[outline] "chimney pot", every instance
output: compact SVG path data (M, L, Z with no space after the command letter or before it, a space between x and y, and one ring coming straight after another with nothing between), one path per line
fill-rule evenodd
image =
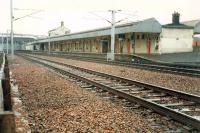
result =
M176 25L180 24L179 18L180 20L180 14L178 12L174 12L172 15L172 23Z

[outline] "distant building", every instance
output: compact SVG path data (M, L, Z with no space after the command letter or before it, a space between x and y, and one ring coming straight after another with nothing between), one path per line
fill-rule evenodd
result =
M184 24L190 26L194 27L193 44L193 51L198 52L200 52L200 31L199 33L200 25L200 18L199 20L195 20L183 22Z
M48 34L50 37L55 36L63 35L71 33L70 32L70 30L64 26L64 22L62 21L61 20L61 25L59 27L52 30L48 31Z
M188 52L192 52L193 50L193 45L192 47L193 41L193 36L198 33L200 33L200 22L199 20L184 22L180 23L179 18L180 18L180 14L176 12L175 11L172 15L172 22L171 24L167 24L162 26L162 31L160 35L159 50L160 53L171 53Z
M196 34L200 33L199 29L200 31L200 19L197 20L186 21L182 22L182 23L188 26L189 26L193 27L194 31L194 34Z
M15 51L16 50L21 50L25 49L25 45L28 43L32 42L38 39L38 36L34 35L24 34L14 34L13 41ZM8 48L10 52L11 46L11 41L10 34L6 33L0 33L0 51L4 50L5 52L7 48L7 44L8 44Z

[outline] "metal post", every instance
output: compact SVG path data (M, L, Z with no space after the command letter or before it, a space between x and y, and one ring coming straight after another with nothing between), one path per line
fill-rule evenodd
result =
M50 38L49 36L48 47L48 52L50 55L51 50L50 52Z
M111 31L111 60L114 60L115 55L114 54L114 53L115 49L114 51L115 45L114 47L115 43L115 15L116 11L114 10L112 10L112 21L111 26L112 24Z
M7 55L8 53L8 31L7 33Z
M3 34L2 32L2 37L1 41L2 47L1 45L2 49L2 53L3 51L3 40L4 42L3 38Z
M14 50L13 37L13 2L14 1L10 0L10 11L11 15L10 13L11 17L11 55L13 59L14 57Z

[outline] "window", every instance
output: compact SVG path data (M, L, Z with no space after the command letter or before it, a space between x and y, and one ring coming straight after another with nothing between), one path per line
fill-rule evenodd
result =
M125 34L119 34L118 38L124 40L125 38Z

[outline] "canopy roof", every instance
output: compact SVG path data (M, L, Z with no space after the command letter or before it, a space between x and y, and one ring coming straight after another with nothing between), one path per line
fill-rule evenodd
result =
M161 31L161 24L154 18L151 18L140 21L119 25L117 25L115 30L115 34L121 34L134 32L147 33L160 33ZM110 35L111 33L111 27L106 27L102 28L91 30L80 32L63 35L49 38L39 39L41 40L37 40L33 43L41 43L48 42L50 39L51 43L53 41L72 40L71 39L85 38L94 37Z

